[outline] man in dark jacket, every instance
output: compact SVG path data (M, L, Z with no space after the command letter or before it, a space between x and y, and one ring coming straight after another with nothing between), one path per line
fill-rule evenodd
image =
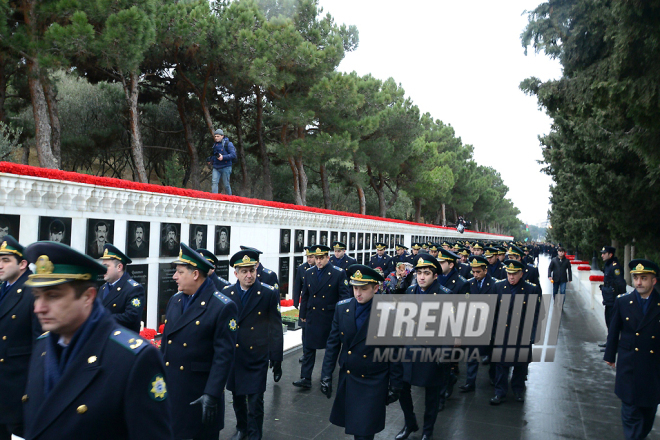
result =
M218 276L215 272L215 268L218 266L219 261L215 255L211 251L204 249L199 248L195 250L201 255L212 265L212 269L208 272L208 278L212 281L215 286L216 290L221 292L225 287L231 285L228 281L223 278Z
M142 315L145 299L144 287L130 277L125 267L133 261L112 244L105 244L103 254L100 258L107 271L104 276L106 283L102 285L99 291L99 296L104 306L113 316L117 323L137 333L140 331Z
M224 426L224 391L234 360L238 322L238 310L236 304L217 290L208 276L211 265L204 257L184 243L180 243L180 255L173 263L177 267L173 277L177 284L179 292L170 299L166 308L161 347L167 373L168 388L172 398L173 413L177 416L172 420L175 439L217 440L220 431Z
M330 261L334 266L339 267L345 270L350 266L357 263L355 259L347 255L346 254L346 244L342 242L336 241L332 243L332 245L334 251L334 255L330 257Z
M299 308L303 287L305 284L305 275L307 270L315 266L315 256L311 247L309 246L304 248L307 261L296 268L293 291L292 293L294 306L297 310ZM303 354L304 352L305 344L305 322L299 319L297 324L301 327L302 335ZM304 355L299 358L299 362L303 362Z
M561 246L558 250L558 256L551 260L548 270L548 276L553 285L553 297L559 292L563 295L566 291L566 286L567 282L572 282L572 271L570 261L565 256L565 250Z
M24 259L24 248L11 235L5 235L0 246L0 310L0 334L6 337L0 339L0 356L3 360L0 364L0 430L0 440L9 440L13 434L23 438L23 406L21 400L25 390L30 356L36 339L40 334L40 327L33 311L33 297L29 287L23 286L32 272L28 267L28 261Z
M233 161L237 158L234 145L224 135L223 130L217 129L214 133L214 143L212 147L212 155L207 158L208 165L212 167L212 193L218 193L218 182L222 179L224 190L227 195L232 195L230 184L230 179Z
M658 373L660 369L660 339L656 336L660 334L660 296L655 288L660 270L657 264L648 260L639 259L630 261L629 267L632 274L635 289L632 293L620 295L614 302L604 359L607 364L616 370L615 392L622 402L621 416L625 438L630 440L645 439L652 429L658 405L660 401L660 377Z
M236 432L230 440L260 440L263 435L264 400L269 362L273 370L274 381L278 382L282 376L283 342L282 322L280 313L279 292L272 287L261 283L256 275L256 266L258 262L258 253L251 251L240 251L230 258L230 265L234 267L237 283L224 288L223 293L238 305L237 338L235 358L226 387L233 394L233 406L237 421Z
M355 264L346 271L354 292L354 298L342 300L337 304L323 362L321 391L330 399L332 392L332 375L338 360L340 370L336 396L330 417L331 423L345 428L346 433L354 436L356 440L373 440L375 434L384 429L386 418L386 406L397 401L402 387L403 368L401 362L375 362L374 351L377 346L366 344L371 309L374 295L380 293L378 284L384 280L377 271L366 266Z
M617 296L626 292L626 283L623 274L623 269L615 255L616 248L609 246L604 246L601 251L601 256L604 262L604 266L603 270L604 276L604 282L600 287L602 294L603 301L602 302L605 308L605 319L606 327L609 329L613 311L614 303ZM599 346L604 347L605 343Z

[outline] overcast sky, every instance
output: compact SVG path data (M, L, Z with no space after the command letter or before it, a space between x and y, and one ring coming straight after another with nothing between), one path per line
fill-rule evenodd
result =
M523 94L518 87L523 79L532 76L545 80L561 77L561 65L542 54L536 55L531 51L526 57L519 37L528 20L522 11L534 9L540 1L510 0L503 2L482 1L410 0L405 2L385 0L320 0L320 5L340 23L356 25L359 32L359 46L355 52L349 53L339 67L339 71L355 71L361 75L370 74L382 79L393 77L419 107L422 113L428 112L435 118L452 125L465 144L472 144L475 150L474 158L479 164L490 166L499 171L510 190L508 196L521 211L519 218L527 223L536 224L546 219L549 202L550 177L540 172L542 155L537 136L549 132L550 119L538 109L536 99Z

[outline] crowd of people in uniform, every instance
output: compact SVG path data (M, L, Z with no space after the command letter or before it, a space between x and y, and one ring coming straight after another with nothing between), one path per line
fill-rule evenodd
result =
M179 255L172 263L178 291L167 304L159 349L138 334L145 298L144 288L125 270L131 259L109 242L98 261L62 243L40 242L24 247L11 236L5 236L0 246L0 440L10 439L12 434L29 439L217 439L224 426L225 389L230 392L237 425L231 440L263 438L264 397L269 369L276 383L282 378L283 339L277 274L260 264L260 250L244 246L228 260L238 281L232 284L215 274L217 257L205 249L193 249L181 242ZM365 343L373 298L376 294L436 294L524 296L521 314L535 313L534 322L543 314L537 261L541 253L562 257L560 247L546 244L459 242L396 244L396 255L386 255L386 243L376 243L377 252L366 265L357 264L341 242L305 247L307 261L296 268L293 295L302 328L300 379L292 383L304 392L314 387L312 380L317 350L324 350L319 390L329 398L335 397L329 420L360 440L370 440L385 427L387 406L398 401L404 415L404 425L395 438L401 440L420 430L423 440L432 439L436 418L453 392L459 376L459 363L409 359L405 362L375 361L376 347ZM622 401L622 419L627 439L642 439L650 432L660 396L660 378L658 374L660 297L655 289L658 266L649 260L632 260L629 265L636 290L626 293L623 269L608 245L601 252L605 262L603 300L609 335L603 347L608 365L617 367L615 392ZM479 364L487 366L494 391L489 404L502 405L512 392L514 401L523 402L530 358L494 362L492 344L479 348L480 359L465 362L465 383L457 387L461 393L474 392ZM418 422L411 393L412 386L424 388L424 412ZM529 335L519 334L514 349L531 351L536 329ZM506 341L513 313L503 313L507 320Z

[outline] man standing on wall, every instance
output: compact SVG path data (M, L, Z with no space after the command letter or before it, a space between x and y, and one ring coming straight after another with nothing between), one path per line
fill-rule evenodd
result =
M207 160L208 165L212 167L212 193L218 193L218 184L221 178L222 180L225 194L232 195L230 184L230 179L233 161L237 158L234 145L225 137L222 129L217 129L214 133L214 143L212 147L212 155Z

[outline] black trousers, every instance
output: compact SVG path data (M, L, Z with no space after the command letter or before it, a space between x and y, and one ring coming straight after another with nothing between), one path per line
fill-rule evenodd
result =
M611 322L613 311L613 305L605 305L605 311L604 313L606 326L608 330Z
M301 367L301 373L300 377L311 380L316 358L316 349L309 349L303 346L303 359Z
M24 433L22 424L0 424L0 440L11 440L12 434L17 435L15 436L23 437Z
M243 432L247 432L249 440L261 440L263 435L264 404L263 393L258 394L242 395L233 395L233 407L237 421L236 430Z
M652 429L657 410L657 406L653 407L640 407L622 402L621 415L625 440L640 440L646 438Z
M434 427L438 414L441 396L441 386L435 386L431 387L424 387L425 391L425 403L424 416L423 433L431 437ZM413 428L418 426L416 417L414 413L414 409L411 391L411 384L404 382L403 388L401 392L399 401L403 412L406 426Z
M510 384L512 389L515 394L523 394L525 390L525 382L527 378L529 363L520 362L514 364L496 363L495 378L495 392L497 396L504 397L507 395L509 384L509 374L510 368L513 368Z

